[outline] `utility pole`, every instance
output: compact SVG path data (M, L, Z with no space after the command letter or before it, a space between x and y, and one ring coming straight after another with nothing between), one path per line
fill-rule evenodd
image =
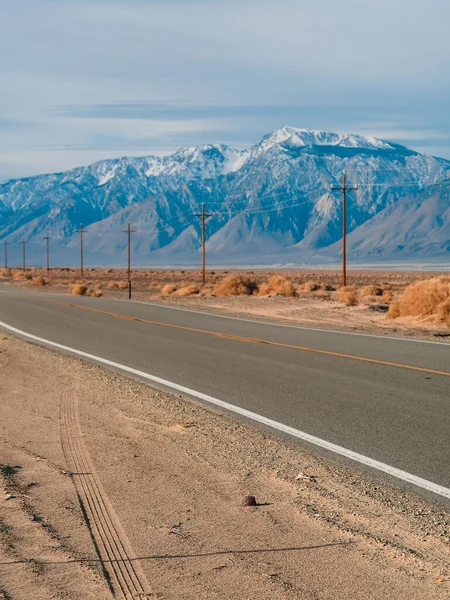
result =
M128 274L128 299L131 300L132 294L131 270L131 234L135 232L135 230L131 230L131 223L128 223L128 225L127 230L122 231L126 233L127 233L128 239L128 244L127 242L128 250L128 266L127 270Z
M50 272L49 252L49 242L50 238L48 232L47 235L42 239L46 240L46 269L48 275Z
M23 266L23 270L25 273L26 267L26 245L27 241L26 240L22 240L20 243L22 244L22 250Z
M4 240L4 261L5 271L9 270L8 269L8 249L7 251L8 241L6 240Z
M205 245L206 241L205 236L205 222L206 218L213 216L213 213L205 214L205 207L203 202L202 205L202 213L196 213L193 215L202 218L202 285L205 285L206 281L206 252Z
M347 185L347 176L344 170L343 177L342 186L332 186L332 190L341 191L343 204L342 205L342 229L343 233L342 244L342 286L347 286L347 214L347 192L357 190L357 186Z
M85 233L85 229L84 231L81 223L80 225L79 231L80 237L80 275L82 278L84 274L83 255L83 233Z

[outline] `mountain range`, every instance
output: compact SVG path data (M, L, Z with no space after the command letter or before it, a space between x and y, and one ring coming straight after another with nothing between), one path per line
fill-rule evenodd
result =
M84 229L85 260L97 265L124 265L127 243L125 231L128 222L132 223L132 255L134 265L195 265L200 261L201 219L197 216L203 203L209 216L205 225L209 264L282 264L331 263L339 260L342 230L341 213L341 194L331 188L340 185L343 172L347 173L348 182L359 189L348 193L348 258L360 262L383 261L448 261L450 256L450 160L421 154L395 143L369 136L342 134L285 127L267 135L256 145L241 151L217 144L182 149L169 156L127 157L104 161L64 172L6 181L0 185L0 240L8 240L11 261L19 262L21 254L20 240L26 240L28 261L35 264L44 263L44 235L50 234L53 264L77 264L80 223Z

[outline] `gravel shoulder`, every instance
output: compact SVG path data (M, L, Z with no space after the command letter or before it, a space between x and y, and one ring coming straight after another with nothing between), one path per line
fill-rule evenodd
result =
M118 541L123 542L142 580L148 582L145 597L171 599L253 598L321 600L330 599L445 599L450 592L450 514L445 509L359 475L252 426L241 423L189 400L162 391L95 366L4 335L0 340L0 465L0 598L47 600L51 598L110 598L118 595L100 547L95 550L97 532L94 514L87 524L73 465L68 464L67 446L84 448L86 465L91 465L107 510L111 513ZM64 418L68 397L75 426L67 434ZM260 505L244 507L241 500L252 493Z

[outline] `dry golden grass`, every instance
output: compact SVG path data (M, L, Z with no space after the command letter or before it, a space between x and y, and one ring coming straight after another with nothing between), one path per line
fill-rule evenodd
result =
M201 290L200 295L200 296L204 297L208 296L212 296L214 293L214 287L205 287Z
M331 292L336 290L336 287L333 285L332 284L323 282L323 283L320 284L320 289L327 292Z
M322 289L312 292L312 294L313 296L322 300L330 300L331 298L331 294L328 292Z
M48 285L48 281L43 277L41 276L34 276L32 279L32 284L36 286L43 286Z
M356 286L345 286L338 289L338 301L344 303L348 306L353 306L358 304L358 295Z
M301 291L308 293L314 292L319 290L321 288L321 284L318 282L310 280L306 282L300 286Z
M21 271L16 271L13 276L14 281L20 281L31 280L32 278L32 274L27 272Z
M172 284L167 284L162 288L161 292L161 296L166 297L174 294L177 290L177 286L176 286Z
M318 268L309 270L252 270L244 271L217 269L207 272L207 286L201 286L201 271L197 269L132 269L133 297L143 300L154 297L175 296L177 291L195 285L201 293L180 292L179 300L205 296L225 295L230 296L247 296L258 295L258 290L269 297L283 294L284 279L290 282L296 293L301 298L334 302L338 299L351 307L355 303L365 305L382 302L393 305L409 285L445 274L431 274L424 271L392 271L348 270L348 283L350 287L356 287L356 292L336 291L340 288L341 273L337 270L322 270ZM24 277L20 268L12 268L12 276L18 272L14 281L15 285L25 285L31 283L30 279L40 276L47 280L53 292L75 284L81 284L92 290L103 289L106 296L124 297L127 289L127 269L85 269L86 279L81 279L79 268L54 267L48 276L44 268L28 268ZM439 309L439 315L446 313L445 305ZM276 302L270 298L267 303ZM392 306L391 317L395 310ZM443 317L438 317L443 323ZM288 295L292 293L288 288Z
M394 299L394 294L389 290L387 289L386 288L380 298L382 302L389 303Z
M446 323L449 327L450 325L450 297L449 297L438 305L436 309L436 313L439 320L440 321Z
M441 276L414 283L408 287L400 298L392 304L388 313L388 317L395 318L402 316L410 316L422 318L444 323L450 326L450 276Z
M252 295L257 291L258 287L257 282L252 278L238 274L234 275L230 275L219 281L215 287L214 294L217 296L233 296Z
M83 284L76 283L69 286L69 292L71 295L75 295L84 296L88 290L87 286Z
M362 297L367 296L382 296L383 292L383 288L373 285L366 285L368 286L363 286L360 291L360 293Z
M180 288L175 291L172 295L174 296L181 297L196 295L200 294L200 288L195 285L189 285Z
M272 275L266 282L262 283L259 289L259 295L279 295L291 297L296 296L295 288L292 282L281 275Z

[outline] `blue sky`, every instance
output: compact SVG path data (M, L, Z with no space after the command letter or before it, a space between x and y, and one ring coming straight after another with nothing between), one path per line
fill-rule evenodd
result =
M242 148L253 144L266 133L283 125L371 134L403 143L420 151L450 158L450 37L448 33L450 2L445 0L243 0L18 0L3 3L0 26L0 179L62 170L104 158L125 155L166 154L182 146L219 141Z

